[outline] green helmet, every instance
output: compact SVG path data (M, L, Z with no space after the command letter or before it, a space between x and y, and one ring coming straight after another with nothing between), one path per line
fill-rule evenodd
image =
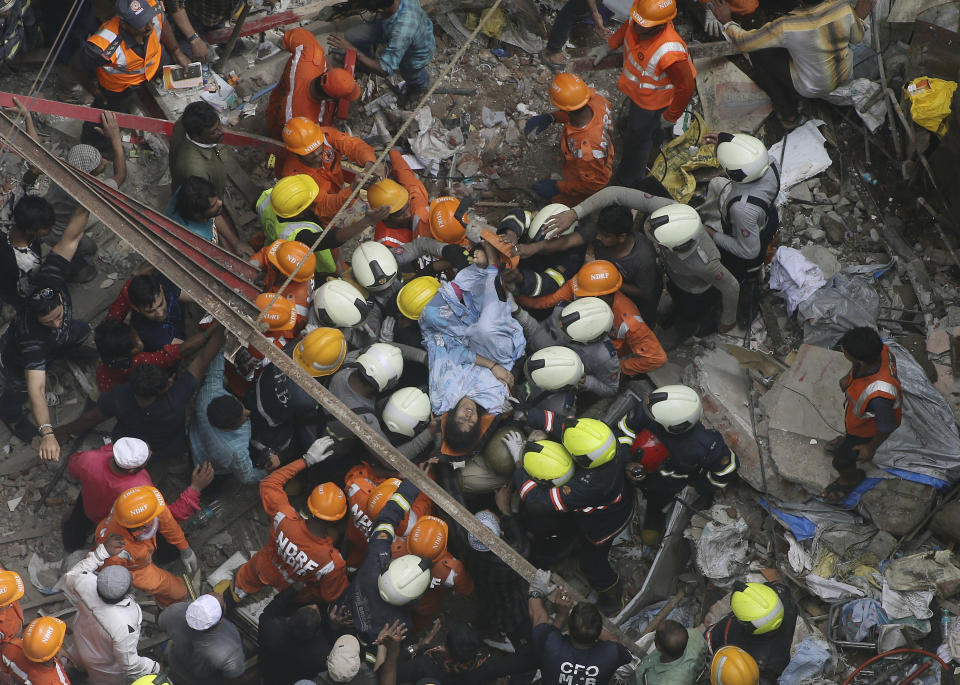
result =
M482 452L482 458L488 468L498 476L509 478L514 473L515 467L514 460L503 441L503 437L508 433L517 431L515 427L505 426L497 429L491 436Z
M569 452L559 443L548 440L539 440L535 442L527 442L524 447L523 466L529 476L535 480L554 486L560 486L569 481L574 472L574 462Z
M615 456L617 448L617 442L611 428L601 421L590 418L580 418L577 423L564 431L562 439L564 447L568 450L574 461L578 466L586 468L595 468L610 462Z

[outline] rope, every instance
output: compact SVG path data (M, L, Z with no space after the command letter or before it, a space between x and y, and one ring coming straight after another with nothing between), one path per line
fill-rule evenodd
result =
M376 166L382 164L414 119L417 112L424 106L440 85L449 75L462 57L469 46L476 38L487 22L504 0L495 0L492 6L482 14L477 26L416 106L377 159L373 167L367 170L355 184L353 191L311 246L310 250L286 279L277 291L272 299L257 318L257 322L261 321L266 313L282 296L283 292L287 288L309 257L316 249L359 193L373 174Z
M28 92L28 100L25 106L27 110L26 114L17 113L6 137L12 145L20 131L20 127L29 114L30 106L37 97L38 93L43 87L53 66L52 62L57 59L66 41L60 41L65 34L71 32L79 12L79 6L83 0L74 0L66 19L62 25L53 45L47 54ZM10 148L8 145L0 154L0 168L2 168Z

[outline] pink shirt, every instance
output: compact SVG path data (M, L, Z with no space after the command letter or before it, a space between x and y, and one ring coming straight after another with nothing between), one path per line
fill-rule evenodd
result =
M144 469L132 474L117 474L109 467L112 459L112 443L98 449L75 453L70 457L68 471L71 477L80 482L82 502L86 516L92 521L97 522L106 519L116 498L125 490L142 485L154 485L148 472ZM176 521L183 521L199 510L199 492L188 486L174 503L168 503L168 508Z

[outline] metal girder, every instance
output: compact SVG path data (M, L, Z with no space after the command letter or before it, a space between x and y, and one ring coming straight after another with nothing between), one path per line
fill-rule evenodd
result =
M0 127L0 139L8 144L14 152L47 175L124 240L234 334L244 344L251 344L295 382L336 419L345 425L382 462L416 485L423 493L467 531L476 537L526 581L532 580L537 569L503 540L479 522L474 515L403 455L378 432L374 431L341 401L261 333L256 322L257 313L250 303L202 271L198 273L183 263L178 254L157 235L147 231L85 183L84 175L56 157L27 135L21 133L13 143ZM604 618L604 624L634 655L643 656L635 644L616 624ZM552 579L578 601L585 599L566 580L554 573ZM0 114L5 121L13 123L4 113Z
M237 38L258 34L268 30L281 27L314 17L324 9L344 2L346 0L319 0L308 4L254 19L246 19L237 33ZM238 21L234 26L209 31L202 35L205 41L209 44L223 43L230 39L237 25L242 23Z

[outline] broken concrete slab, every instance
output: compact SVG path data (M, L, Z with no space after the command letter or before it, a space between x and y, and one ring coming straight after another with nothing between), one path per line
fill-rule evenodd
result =
M896 478L884 480L875 487L863 495L857 509L872 521L878 528L898 537L908 534L921 523L936 499L936 489L928 485Z
M697 72L697 90L701 97L705 123L710 130L719 131L740 131L755 132L772 111L772 105L768 96L740 69L726 58L713 58L711 59L694 59Z
M819 266L823 274L824 279L829 282L841 269L841 265L837 257L832 250L824 246L818 245L806 245L800 249L801 254L809 260ZM818 234L817 240L822 240L824 236L824 231L817 229L807 229L807 235L813 239L811 231L816 230Z

